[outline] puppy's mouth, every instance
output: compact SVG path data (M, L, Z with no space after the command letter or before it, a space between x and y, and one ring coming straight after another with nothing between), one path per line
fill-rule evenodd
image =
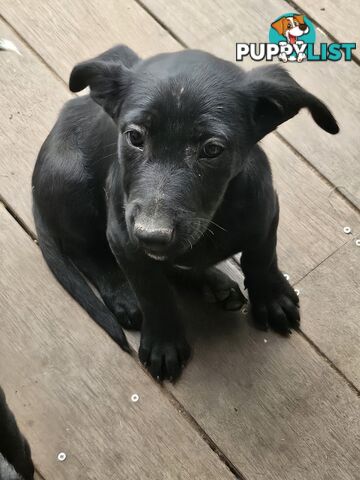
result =
M144 250L145 254L149 257L157 261L166 261L168 258L168 256L163 254L155 253L148 250Z

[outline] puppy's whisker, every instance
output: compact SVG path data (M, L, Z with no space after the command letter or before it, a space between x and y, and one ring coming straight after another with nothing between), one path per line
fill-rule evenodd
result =
M184 220L190 223L198 222L200 224L198 225L205 224L211 224L224 231L227 232L227 230L223 227L217 223L209 219L200 217L196 217L192 219L186 219ZM181 209L178 210L181 211Z
M101 160L103 160L112 156L117 155L117 152L113 152L101 158Z
M112 146L117 145L117 142L112 142L114 143L111 143L107 145L106 145L102 148L107 148Z
M228 232L228 230L223 227L215 222L214 222L210 220L209 223L210 223L217 227L225 232Z

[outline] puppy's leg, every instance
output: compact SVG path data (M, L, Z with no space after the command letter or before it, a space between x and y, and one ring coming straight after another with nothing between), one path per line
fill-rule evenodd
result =
M128 278L136 294L143 314L143 318L139 356L140 360L149 370L153 377L160 381L166 378L174 380L180 375L182 367L190 357L190 348L186 340L183 326L177 310L175 297L161 263L144 256L133 250L129 244L126 232L121 230L120 224L116 222L109 222L108 235L109 243L116 259Z
M203 293L205 300L210 303L217 303L225 310L231 311L240 309L246 301L237 283L230 278L226 273L215 267L210 267L204 271L186 270L176 267L170 271L169 277L174 280L174 281L199 290Z
M300 320L298 305L298 297L293 289L279 269L277 264L276 245L276 236L278 221L278 214L265 241L243 251L241 259L241 264L245 277L245 285L248 290L252 314L254 320L257 327L266 330L269 326L276 331L284 335L291 333L291 328L298 329Z
M141 329L142 315L136 297L129 283L117 263L110 250L100 253L96 252L85 256L76 256L73 260L76 265L79 269L91 282L98 290L105 304L116 317L124 328L135 330Z

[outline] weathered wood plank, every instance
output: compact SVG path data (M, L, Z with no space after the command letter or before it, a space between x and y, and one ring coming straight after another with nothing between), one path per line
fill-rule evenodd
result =
M46 66L39 61L19 40L19 38L0 20L0 35L13 41L21 50L23 55L19 56L14 53L6 52L1 52L0 59L0 108L1 112L0 125L0 194L11 206L22 220L30 229L34 230L31 208L31 173L40 147L52 127L59 110L70 95L64 87L63 83L51 74Z
M354 237L349 242L302 280L296 287L300 289L302 310L307 313L303 316L302 329L336 366L360 389L360 267L360 247L356 246Z
M360 148L360 119L357 113L360 109L360 69L354 62L305 62L301 64L288 64L287 67L298 81L305 87L325 101L334 112L341 129L340 135L332 137L315 126L310 116L303 113L279 128L279 132L324 175L335 185L342 186L342 192L355 204L360 208L360 163L357 158ZM165 0L144 0L144 4L160 19L183 41L190 47L204 49L232 61L235 59L235 42L267 42L270 25L276 15L294 10L290 5L279 0L264 0L249 3L244 0L205 1L195 0L184 0L179 8L178 2ZM331 42L325 35L317 30L317 42ZM250 60L242 63L245 68L252 68L260 64ZM344 21L344 15L338 15L334 21Z
M2 15L16 28L49 65L67 82L71 70L75 63L91 57L119 43L125 44L144 57L157 53L179 49L177 42L133 0L109 0L105 2L101 0L82 0L75 2L68 0L54 0L50 3L40 2L33 0L27 2L0 0L0 7Z
M359 434L360 428L360 398L297 332L289 339L284 339L271 332L260 332L253 329L249 323L248 315L236 313L222 314L216 307L206 306L188 293L182 305L182 310L194 350L194 356L178 385L168 387L176 397L248 480L263 478L270 480L322 480L356 480L360 458ZM301 286L302 308L302 319L305 324L311 324L317 307L315 301L322 306L330 298L326 289L319 291L313 302L303 301L307 293ZM229 262L220 267L242 286L242 279L237 268ZM359 351L354 348L350 353L349 367L354 373L359 362ZM360 312L360 300L358 294L346 313ZM352 292L360 282L359 273L355 272L349 284ZM137 334L130 334L131 343L137 347L139 339ZM346 327L352 324L346 319Z
M248 480L263 478L270 480L355 480L358 476L360 457L359 437L360 425L360 399L338 374L331 368L299 334L294 333L290 339L284 339L270 332L258 332L249 326L244 316L237 314L219 314L215 307L207 309L192 299L188 299L188 304L184 310L194 347L194 359L187 368L181 381L171 389L177 398ZM306 323L311 321L315 305L304 303L303 318ZM321 306L329 295L327 291L318 301ZM232 273L234 278L240 278L235 268ZM232 267L228 264L226 269L231 271ZM358 312L360 303L357 299Z
M345 42L345 43L354 42L360 45L360 32L359 28L360 20L360 15L359 6L356 2L345 0L323 0L320 2L314 2L310 0L297 0L298 7L313 19L323 28L339 41L340 43ZM353 52L356 58L360 59L359 50Z
M0 301L2 308L0 323L1 334L0 339L1 363L0 382L22 430L31 444L35 463L47 479L108 479L112 478L157 479L231 479L233 476L201 437L171 404L167 397L131 357L120 350L87 316L53 279L41 258L40 251L2 206L0 212ZM68 456L64 462L57 462L58 452L65 452ZM135 392L141 397L136 404L130 400Z
M355 232L359 227L359 215L352 210L341 197L333 192L331 187L319 178L316 172L298 158L284 143L274 136L268 136L262 143L269 157L273 169L275 186L279 194L280 206L279 249L279 260L281 268L291 275L291 282L294 283L303 276L304 272L308 272L348 240L347 236L343 231L344 225L350 225Z

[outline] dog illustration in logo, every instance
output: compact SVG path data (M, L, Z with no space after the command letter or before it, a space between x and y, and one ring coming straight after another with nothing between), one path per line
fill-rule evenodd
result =
M289 44L292 45L296 44L301 46L304 42L298 38L309 32L309 28L304 19L304 15L299 15L295 14L291 16L284 16L279 19L271 24L271 25L278 33L286 38L286 42L279 42L279 45ZM296 59L299 63L306 57L305 53L299 53L297 58L293 57L288 57L285 52L284 52L279 55L280 60L284 62L290 60L294 61Z

